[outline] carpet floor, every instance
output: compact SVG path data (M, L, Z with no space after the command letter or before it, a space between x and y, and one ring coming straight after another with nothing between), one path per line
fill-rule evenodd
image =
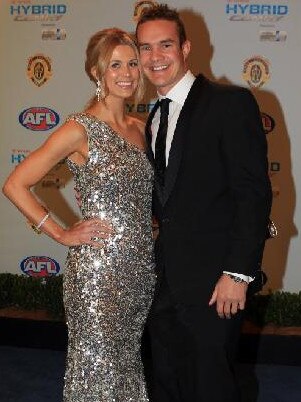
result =
M63 380L65 360L65 352L56 350L24 348L8 346L0 346L0 402L62 402L62 396ZM301 366L293 366L269 364L253 364L240 363L237 368L237 372L243 396L243 402L301 402Z

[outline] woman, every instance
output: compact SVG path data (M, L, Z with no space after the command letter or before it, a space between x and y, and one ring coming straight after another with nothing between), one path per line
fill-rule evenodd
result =
M4 193L36 227L60 243L70 247L67 259L64 278L64 299L69 336L67 365L64 392L64 402L124 402L128 401L145 402L147 398L140 354L141 335L152 298L155 279L153 265L153 248L151 222L151 200L153 173L144 151L145 146L142 122L125 114L125 100L135 94L137 100L141 94L142 84L137 48L129 35L118 29L113 28L97 32L89 41L86 53L86 73L97 84L96 95L84 112L69 116L65 124L50 136L48 140L21 163L9 177L3 188ZM64 157L74 175L75 183L79 195L83 219L72 227L64 229L53 220L49 212L45 211L29 189Z

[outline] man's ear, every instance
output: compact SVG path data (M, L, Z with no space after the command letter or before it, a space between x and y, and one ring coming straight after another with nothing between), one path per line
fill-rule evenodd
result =
M191 42L188 40L186 40L182 45L182 50L184 58L185 62L190 52L191 48Z

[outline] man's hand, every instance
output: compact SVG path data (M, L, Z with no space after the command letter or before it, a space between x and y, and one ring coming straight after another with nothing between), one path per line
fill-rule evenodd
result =
M245 306L246 297L246 293L248 285L246 282L238 283L236 282L227 275L223 274L218 281L216 285L211 298L209 302L209 307L216 303L216 309L218 314L220 318L231 318L231 315L235 315L238 310L243 310Z

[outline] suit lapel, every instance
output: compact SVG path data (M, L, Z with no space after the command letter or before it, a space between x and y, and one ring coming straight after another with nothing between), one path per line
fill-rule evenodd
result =
M168 164L165 175L165 187L163 195L163 205L167 202L175 183L178 173L181 161L184 146L184 142L189 132L189 128L194 111L197 105L199 111L203 111L206 102L208 91L205 91L205 84L207 81L203 75L199 75L194 82L190 90L179 116L173 138L169 155ZM201 121L203 115L200 115L198 121L198 127L200 127Z

